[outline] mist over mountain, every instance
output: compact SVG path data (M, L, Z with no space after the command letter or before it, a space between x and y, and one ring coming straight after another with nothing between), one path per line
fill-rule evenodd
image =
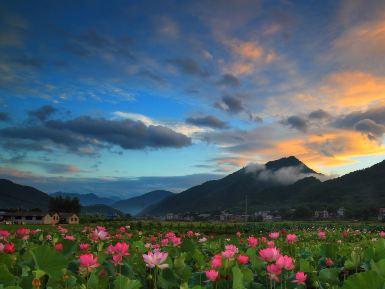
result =
M259 165L253 164L239 170L219 180L209 181L168 198L149 208L144 210L141 214L161 215L168 212L209 211L217 211L231 208L244 201L247 194L250 198L257 197L257 193L266 189L292 183L296 181L299 177L322 176L308 167L293 156L269 162L263 165Z
M132 215L135 215L150 206L155 204L175 194L171 192L163 190L155 190L140 196L118 201L112 204L113 207L125 213L128 213Z
M143 215L162 215L169 212L177 213L186 212L200 212L226 210L243 211L245 204L245 199L247 195L249 210L284 209L302 207L323 208L327 207L332 208L345 207L353 209L359 209L376 208L385 206L385 160L371 167L353 172L337 178L331 179L314 171L294 157L289 157L266 163L265 165L250 165L220 180L207 182L166 199L142 212Z
M86 206L99 204L110 205L119 200L118 198L114 197L101 197L95 194L91 193L84 194L72 193L58 192L54 192L56 193L51 194L51 196L58 196L74 198L78 198L79 200L81 205Z

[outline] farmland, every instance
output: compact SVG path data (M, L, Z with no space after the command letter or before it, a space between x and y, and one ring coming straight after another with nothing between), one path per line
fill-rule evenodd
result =
M228 288L240 289L249 288L307 288L382 289L385 283L385 235L380 224L276 223L266 224L260 223L236 224L200 223L134 222L107 222L85 226L25 226L5 225L0 228L0 288L16 289L23 288L109 288L113 289L164 288L196 289L205 288L221 289Z

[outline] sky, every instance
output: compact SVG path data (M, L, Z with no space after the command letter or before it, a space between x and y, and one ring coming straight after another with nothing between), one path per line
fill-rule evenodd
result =
M6 0L0 2L0 176L50 192L61 191L128 197L157 189L167 189L177 192L207 180L217 179L250 163L262 163L293 154L311 168L326 175L340 175L370 166L385 159L385 1L357 0L335 1L262 1L258 0L188 1L36 1Z

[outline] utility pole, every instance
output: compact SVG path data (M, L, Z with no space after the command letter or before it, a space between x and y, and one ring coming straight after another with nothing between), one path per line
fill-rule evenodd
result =
M249 221L248 220L248 214L247 216L248 212L248 208L247 197L247 193L245 196L245 222Z

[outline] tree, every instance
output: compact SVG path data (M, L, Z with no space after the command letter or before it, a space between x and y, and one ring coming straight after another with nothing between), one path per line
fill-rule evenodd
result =
M55 197L51 197L49 204L49 211L52 212L59 212L74 213L79 214L81 210L81 207L80 202L78 198L72 198L68 197L64 198L62 196L59 196Z

